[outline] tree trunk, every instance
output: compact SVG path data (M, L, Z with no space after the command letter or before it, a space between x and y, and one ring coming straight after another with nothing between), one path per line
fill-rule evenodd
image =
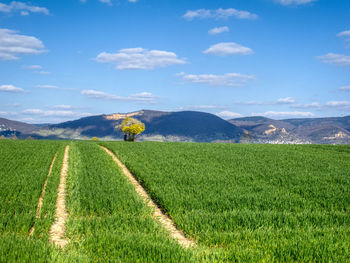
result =
M135 140L135 136L136 138L135 134L131 134L133 133L129 134L129 141L134 142Z

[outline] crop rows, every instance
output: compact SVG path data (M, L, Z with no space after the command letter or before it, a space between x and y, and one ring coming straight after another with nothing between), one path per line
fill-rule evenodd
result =
M68 214L65 237L71 242L62 250L49 244L49 230L54 221L58 185L66 142L50 141L1 141L0 146L0 262L206 262L317 261L346 262L350 256L350 161L350 146L325 146L311 145L301 146L170 143L70 142L66 203ZM115 152L147 190L152 198L174 221L180 230L197 243L197 247L185 249L177 244L152 216L152 212L136 193L134 188L115 163L97 144L101 144ZM57 157L47 184L40 218L35 217L37 203L53 157L57 151ZM33 225L35 229L33 236L29 236L29 231Z
M73 142L70 149L69 172L67 184L67 208L69 212L69 220L67 224L67 236L70 242L65 248L65 252L58 255L58 261L101 262L187 262L191 261L191 255L178 245L176 241L170 239L168 235L152 218L152 213L136 193L134 187L125 177L115 162L97 144L82 142Z
M0 262L47 262L51 249L48 243L48 230L53 220L55 203L60 170L62 162L63 152L63 144L58 142L40 141L0 141L0 154L1 158L0 165L0 201ZM40 218L36 218L36 208L43 184L48 174L49 167L56 152L58 153L49 179L46 187L45 196ZM32 237L29 237L29 232L32 226L36 226Z
M170 215L181 230L194 239L201 245L210 248L211 254L215 254L217 261L327 261L344 262L350 258L350 148L346 146L328 146L306 145L302 146L280 145L240 145L218 144L164 143L127 143L115 142L102 144L112 150L138 179L157 203Z

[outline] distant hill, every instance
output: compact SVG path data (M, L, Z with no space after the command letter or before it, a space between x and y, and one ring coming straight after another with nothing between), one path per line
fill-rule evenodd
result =
M308 143L331 144L350 144L350 116L342 117L290 119L276 120L260 116L237 118L226 121L213 114L193 111L168 112L145 110L128 113L120 113L92 116L52 125L33 125L6 119L0 117L0 134L9 137L15 135L20 138L25 138L29 136L40 139L89 139L93 137L109 140L122 139L124 135L115 128L127 117L134 117L145 123L146 129L139 138L139 140L178 141L209 142L231 142L254 143Z
M121 123L123 119L130 116L136 118L145 123L146 129L140 138L146 140L150 139L159 140L192 141L199 142L226 141L238 142L243 133L242 129L212 114L192 111L172 112L165 112L157 111L144 110L136 112L123 114L100 115L82 118L78 120L66 122L54 125L50 125L40 130L40 136L56 136L60 138L84 138L95 137L115 139L122 138L122 134L114 127Z
M322 143L332 144L333 143L339 143L350 144L350 116L344 117L316 118L275 120L263 117L250 117L231 119L229 122L243 129L252 136L253 141L265 142L274 141L279 142Z
M161 115L148 120L146 117L149 111L144 111L144 115L139 119L145 123L147 128L144 135L158 135L167 136L188 137L195 141L204 141L202 142L218 140L232 140L239 141L239 140L243 133L242 129L212 114L200 112L190 111L174 112Z
M34 125L25 123L23 122L15 121L3 118L0 118L0 136L3 135L8 137L16 135L18 137L23 137L28 136L38 129L38 127Z

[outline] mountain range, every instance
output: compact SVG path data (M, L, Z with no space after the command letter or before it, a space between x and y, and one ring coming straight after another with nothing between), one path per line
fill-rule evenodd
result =
M145 123L147 129L139 136L139 140L168 141L218 142L266 143L311 143L334 144L350 144L350 116L342 117L293 119L277 120L259 116L239 118L224 120L215 115L208 113L192 111L166 112L160 111L143 110L124 114L118 113L85 117L77 120L56 124L36 125L0 118L0 136L11 137L15 135L20 138L32 137L39 139L89 139L96 137L106 140L122 139L123 135L116 127L127 117L133 117Z

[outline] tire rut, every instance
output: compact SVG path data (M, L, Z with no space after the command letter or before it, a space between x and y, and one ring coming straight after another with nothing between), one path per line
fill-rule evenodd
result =
M45 193L48 180L52 171L52 168L54 164L57 155L57 151L54 156L50 166L49 169L46 179L43 185L41 193L39 197L38 202L36 209L36 219L39 219L41 215L41 211L43 203L43 200ZM34 234L35 226L35 221L29 232L29 236L31 236Z
M107 154L111 156L121 169L124 174L130 181L134 186L136 191L141 198L145 201L147 205L153 209L153 217L157 219L162 226L169 232L171 237L175 239L179 244L181 246L185 248L193 247L196 245L195 242L187 238L184 233L177 228L172 219L167 216L155 203L149 196L145 189L141 186L137 179L136 179L122 162L108 149L106 147L100 146Z
M55 220L54 224L50 227L50 242L61 248L68 244L69 240L64 239L65 233L65 225L68 215L65 204L66 190L66 180L68 172L69 147L68 144L65 149L64 157L60 175L60 182L58 188L58 194L56 202Z

